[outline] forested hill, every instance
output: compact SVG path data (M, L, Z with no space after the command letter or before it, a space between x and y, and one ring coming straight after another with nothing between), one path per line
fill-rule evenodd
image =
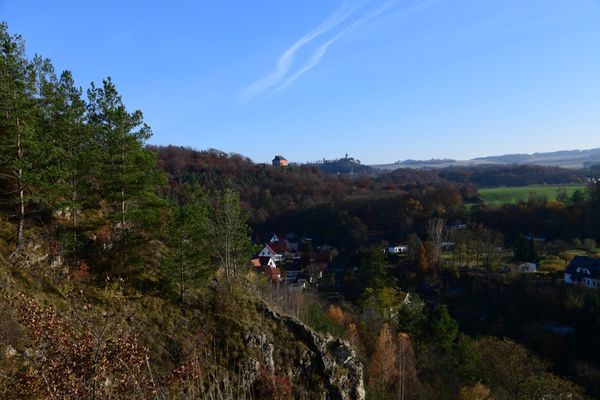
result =
M483 166L464 168L457 167L435 170L398 169L375 176L325 173L316 165L293 165L281 167L255 163L248 158L237 154L229 154L216 150L199 151L188 148L172 146L162 147L148 147L158 154L159 166L168 175L171 192L178 193L184 183L197 182L209 190L221 190L228 187L238 192L242 203L257 236L272 230L290 230L303 233L343 249L351 249L386 238L399 240L423 224L426 219L438 215L444 215L451 221L457 222L465 219L463 203L479 201L477 188L482 187L580 183L586 181L587 171L535 166Z
M313 182L317 180L324 184L335 182L350 182L358 188L374 184L381 184L389 190L391 186L400 187L409 184L425 184L447 182L470 184L480 187L519 186L547 184L555 185L560 184L583 183L590 177L597 177L599 171L595 169L571 169L558 167L534 165L508 165L486 164L470 166L453 166L436 169L399 168L392 171L382 170L363 165L351 158L345 158L319 163L295 164L285 168L275 168L265 164L256 164L250 159L238 154L228 154L218 150L197 151L187 147L171 146L148 146L160 155L161 166L174 177L182 177L210 170L219 172L222 176L250 181L252 176L268 174L276 180L284 177L287 180L310 176ZM335 180L331 175L336 176Z
M242 205L249 215L251 225L257 233L280 230L300 232L341 248L352 249L366 244L385 234L391 234L399 237L408 233L420 221L440 212L457 218L463 209L463 200L475 198L477 194L475 187L469 184L453 184L428 171L403 170L377 177L329 174L323 172L315 166L301 166L275 167L263 164L256 164L247 158L235 154L231 155L215 150L197 151L187 148L170 146L149 148L158 153L159 166L167 173L171 192L178 193L183 184L196 181L209 190L217 190L227 187L239 192Z
M526 165L501 166L495 165L485 165L470 167L455 167L433 170L419 170L406 168L375 174L367 166L362 175L361 164L344 159L322 164L292 165L285 168L255 163L248 158L238 154L229 154L216 150L197 151L189 148L173 146L152 146L148 147L159 155L159 166L168 174L172 186L195 179L210 189L222 188L232 183L239 191L247 207L253 210L253 219L262 220L272 214L287 210L311 207L322 202L362 198L384 197L409 192L422 185L456 185L464 200L473 200L476 196L476 187L521 186L537 184L550 184L554 185L586 182L590 171ZM354 167L353 174L339 172L337 167L328 172L329 167L337 166L348 172Z
M239 192L242 200L251 212L254 220L263 220L273 214L278 214L286 211L313 207L324 202L386 198L417 192L427 186L432 184L461 192L459 197L472 197L476 195L476 189L465 180L457 186L433 171L398 170L375 177L360 175L342 175L325 173L317 165L291 165L287 167L275 167L264 164L256 164L249 159L238 154L229 154L216 150L197 151L189 148L172 146L162 147L148 146L158 154L159 166L166 172L173 190L183 183L196 180L209 190L233 187Z

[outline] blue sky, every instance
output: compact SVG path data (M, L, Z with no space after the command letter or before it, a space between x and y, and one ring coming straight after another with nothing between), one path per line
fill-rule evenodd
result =
M29 54L39 53L52 59L57 69L71 69L81 87L111 75L129 108L141 108L154 133L151 143L185 145L201 149L212 148L244 154L259 162L269 161L276 153L298 162L340 157L347 153L366 163L384 163L404 159L453 158L462 159L488 155L600 147L600 0L283 0L155 1L48 1L0 0L0 19L8 22L10 31L24 35Z

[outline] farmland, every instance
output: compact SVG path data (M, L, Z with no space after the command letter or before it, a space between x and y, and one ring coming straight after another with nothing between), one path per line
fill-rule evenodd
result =
M534 186L511 187L489 188L483 188L478 190L484 202L488 204L502 205L503 204L513 204L522 201L526 201L533 193L540 198L544 198L548 200L554 200L556 199L560 189L563 188L568 196L571 196L577 190L585 190L585 185L566 185L562 186L558 185L538 185Z

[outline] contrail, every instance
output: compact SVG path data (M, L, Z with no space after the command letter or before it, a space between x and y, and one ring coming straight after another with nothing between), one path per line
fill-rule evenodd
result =
M397 3L400 0L390 0L381 5L380 7L365 15L342 30L333 37L317 48L303 67L279 85L275 90L276 93L284 89L290 85L301 76L308 71L318 65L330 46L342 37L366 24L378 16Z
M282 53L278 60L274 71L252 84L243 90L240 97L243 102L247 102L257 95L265 91L279 83L287 74L291 68L297 51L310 42L319 36L329 31L339 25L345 20L354 12L354 8L349 8L344 4L325 20L316 28L303 36Z

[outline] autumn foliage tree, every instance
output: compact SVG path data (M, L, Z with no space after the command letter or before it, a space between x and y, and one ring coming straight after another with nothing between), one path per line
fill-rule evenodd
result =
M385 399L392 393L391 388L394 383L397 373L398 362L397 353L397 347L395 342L389 324L384 324L377 338L375 349L370 361L368 372L368 386L371 394L378 399Z
M403 400L407 398L412 398L417 394L418 382L415 356L409 336L404 333L399 333L395 338L389 324L384 324L378 336L368 369L368 383L369 393L373 398L380 399L397 398Z

